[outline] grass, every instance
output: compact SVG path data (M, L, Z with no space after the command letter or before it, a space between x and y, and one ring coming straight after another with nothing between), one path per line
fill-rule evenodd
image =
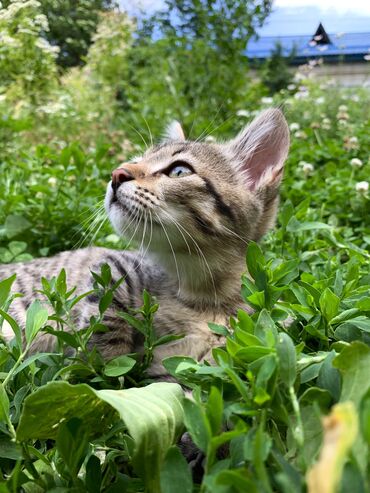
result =
M1 475L0 492L173 492L174 484L179 493L195 491L218 493L250 492L365 492L369 489L370 385L368 376L370 364L370 223L370 196L366 185L369 174L369 115L366 111L368 93L340 91L307 83L305 90L284 91L271 104L279 104L283 98L292 131L292 145L282 190L282 198L277 227L259 245L249 244L245 260L251 276L242 278L242 296L255 311L251 317L242 311L231 315L229 328L212 324L209 329L227 336L226 347L214 349L215 366L200 364L188 357L167 358L164 363L169 373L193 391L194 400L184 399L178 384L151 383L145 373L155 344L166 343L155 338L155 300L144 292L142 309L122 316L146 337L145 355L130 354L105 363L97 352L87 350L87 342L93 332L103 330L102 318L111 298L110 269L95 274L95 289L100 299L99 309L83 332L74 331L68 314L79 301L62 272L58 278L43 282L43 289L49 299L57 326L58 352L28 356L27 348L39 331L52 331L45 310L36 301L28 310L25 347L17 324L6 313L12 300L10 279L0 281L0 313L12 326L16 336L11 343L0 342L0 455ZM78 144L22 148L20 135L3 155L0 183L0 262L10 262L48 255L91 242L113 248L124 247L124 242L115 237L107 223L91 222L117 158L105 142L88 151ZM175 443L185 430L204 456L204 476L192 478L188 466ZM244 124L242 115L233 121L235 131ZM77 349L75 357L68 356L67 345ZM66 326L73 330L68 335L61 330ZM327 490L317 489L325 482ZM289 315L291 324L283 323Z

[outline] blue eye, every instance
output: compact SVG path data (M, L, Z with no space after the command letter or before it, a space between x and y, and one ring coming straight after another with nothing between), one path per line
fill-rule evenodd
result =
M179 178L188 176L194 174L194 171L188 166L183 164L174 166L170 171L169 170L168 176L172 178Z

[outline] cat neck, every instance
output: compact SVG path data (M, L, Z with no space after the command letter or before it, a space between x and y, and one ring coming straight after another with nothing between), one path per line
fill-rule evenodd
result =
M176 291L178 299L191 308L201 311L210 311L216 313L225 313L229 315L242 305L240 290L240 278L245 269L245 264L243 256L232 255L215 257L214 251L212 257L191 255L181 253L176 255L176 261L173 255L157 253L155 255L156 260L166 272L171 284Z

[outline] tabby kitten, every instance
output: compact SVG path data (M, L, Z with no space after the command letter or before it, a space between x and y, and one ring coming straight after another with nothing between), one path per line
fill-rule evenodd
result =
M147 150L144 155L121 166L112 173L112 179L107 188L105 204L110 221L118 234L131 236L141 243L141 251L115 251L102 248L90 248L65 252L50 258L44 258L24 263L0 266L0 279L17 272L14 289L25 295L12 303L11 314L23 325L25 320L25 311L34 298L42 296L35 291L40 288L40 277L57 275L62 267L66 269L69 286L77 285L80 293L90 289L92 282L90 270L98 270L101 264L108 263L112 270L113 279L125 278L105 316L104 322L109 331L92 335L91 346L96 345L106 359L142 349L142 341L116 312L140 306L144 287L158 299L159 307L155 321L156 334L185 334L184 338L157 348L154 361L149 373L157 378L166 373L160 361L168 355L187 355L197 359L209 358L211 349L220 343L219 338L208 329L208 322L226 324L229 315L243 305L240 295L240 277L245 269L245 251L248 240L258 240L274 223L278 202L278 191L289 146L289 133L285 119L279 109L269 109L260 115L234 139L225 143L208 143L186 140L180 125L176 122L170 126L165 141ZM97 297L91 295L81 302L82 310L76 314L80 328L87 324L91 315L97 313ZM50 351L55 343L54 336L41 333L34 344L33 351ZM8 339L13 337L10 327L3 325L3 335Z

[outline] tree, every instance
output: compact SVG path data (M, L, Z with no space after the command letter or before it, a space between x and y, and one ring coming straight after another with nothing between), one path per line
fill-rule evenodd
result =
M51 45L60 47L57 62L63 68L80 65L84 64L84 59L92 40L92 36L96 31L99 20L99 12L112 9L116 4L115 0L39 0L43 14L46 15L49 26L49 30L44 32L44 36ZM13 0L4 0L0 3L4 8L8 7L10 3L17 3Z
M249 91L248 64L244 51L248 40L262 23L270 11L271 2L267 0L167 0L165 9L144 20L139 28L135 48L131 53L131 77L123 89L123 101L136 109L142 108L145 115L146 109L155 107L155 114L147 112L149 119L153 125L169 116L182 120L187 128L203 129L206 118L209 122L214 118L213 126L225 120L239 107L243 108Z
M260 73L263 84L267 87L271 95L287 87L294 79L294 73L290 68L290 64L296 56L296 51L294 48L289 55L285 57L281 43L277 43L270 57L266 60L262 66Z

